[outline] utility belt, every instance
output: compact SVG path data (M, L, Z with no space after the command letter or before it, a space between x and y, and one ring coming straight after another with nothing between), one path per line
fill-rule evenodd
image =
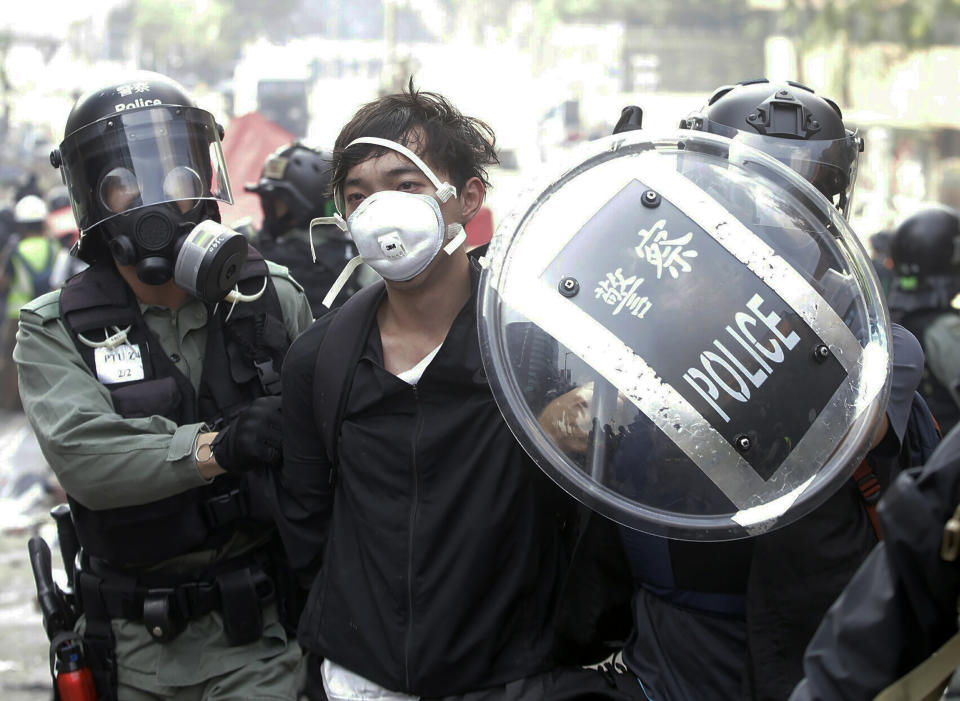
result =
M188 622L215 611L222 615L226 637L231 645L244 645L260 639L263 627L262 610L277 598L274 584L264 567L269 567L269 557L265 554L226 563L216 572L197 577L159 573L129 573L111 569L92 559L76 575L76 589L80 608L89 618L142 621L148 633L159 643L171 642L184 630Z

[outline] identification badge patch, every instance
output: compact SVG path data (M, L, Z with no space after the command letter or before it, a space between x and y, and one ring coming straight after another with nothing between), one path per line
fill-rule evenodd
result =
M97 377L104 384L112 384L140 380L144 379L144 368L139 345L124 344L112 349L101 347L95 349L95 360Z

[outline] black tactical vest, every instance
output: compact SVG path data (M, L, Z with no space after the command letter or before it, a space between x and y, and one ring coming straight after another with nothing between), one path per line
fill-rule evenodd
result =
M264 237L258 241L257 245L264 258L288 268L295 279L303 285L314 314L319 314L325 310L321 302L350 259L356 255L355 245L349 240L324 236L315 234L316 262L313 262L309 243L291 234L279 239ZM360 289L355 274L342 289L335 300L336 307Z
M266 291L257 301L237 303L226 322L231 304L208 305L207 337L199 392L195 392L189 379L177 369L143 319L136 296L110 262L95 265L73 277L61 291L60 312L86 365L96 374L95 351L80 340L79 334L92 341L102 340L112 327L129 328L127 343L139 346L145 375L141 380L108 384L115 410L125 419L161 415L181 425L202 422L215 431L260 396L279 393L281 364L290 342L283 320L279 299L263 258L251 247L238 286L243 294L256 294L267 279ZM209 484L146 504L92 511L67 496L84 553L118 567L155 563L193 550L218 547L240 528L262 530L268 518L262 505L253 503L257 495L247 489L245 477L224 474Z

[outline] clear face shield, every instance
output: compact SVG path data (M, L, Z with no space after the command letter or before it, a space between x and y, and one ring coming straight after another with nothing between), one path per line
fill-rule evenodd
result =
M809 183L778 160L713 134L685 130L656 137L641 130L604 138L583 147L571 167L529 191L496 230L481 281L478 319L484 364L499 407L525 449L551 478L588 506L624 525L650 533L694 540L725 540L760 534L790 522L815 508L848 478L865 453L883 413L889 388L889 321L869 258L841 216Z
M781 162L815 186L842 214L845 219L849 219L860 153L863 148L863 141L857 133L848 130L844 138L835 140L793 139L767 136L736 129L701 117L696 117L702 124L702 130L726 137L735 143L731 146L730 161L748 163L751 150L737 154L737 145L742 144L762 152Z
M124 112L99 120L69 135L61 145L63 177L70 193L79 227L84 231L113 218L146 206L175 202L181 214L185 214L204 200L215 200L231 205L233 200L216 124L212 115L203 110L186 107L163 106Z

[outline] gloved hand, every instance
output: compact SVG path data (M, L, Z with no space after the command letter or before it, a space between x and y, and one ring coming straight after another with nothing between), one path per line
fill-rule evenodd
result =
M244 472L262 466L270 468L279 467L282 459L282 443L281 398L277 396L268 396L256 399L229 424L218 433L211 444L213 455L218 465L229 473Z

